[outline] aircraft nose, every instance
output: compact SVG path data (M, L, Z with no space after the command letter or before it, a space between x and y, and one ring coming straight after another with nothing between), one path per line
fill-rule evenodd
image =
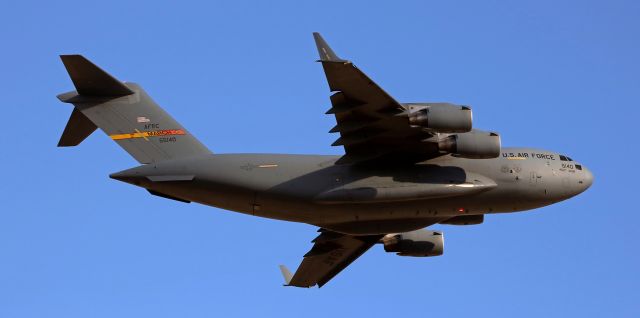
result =
M582 191L584 191L588 189L592 184L594 179L594 177L591 171L585 167L583 165L583 174L581 182L582 186Z

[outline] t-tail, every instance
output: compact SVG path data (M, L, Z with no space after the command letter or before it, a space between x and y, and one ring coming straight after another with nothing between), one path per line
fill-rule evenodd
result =
M59 147L76 146L99 128L139 162L143 164L212 153L208 149L151 99L139 85L132 83L122 83L80 55L62 55L61 58L77 90L61 94L57 96L62 102L74 104L74 108L58 144Z

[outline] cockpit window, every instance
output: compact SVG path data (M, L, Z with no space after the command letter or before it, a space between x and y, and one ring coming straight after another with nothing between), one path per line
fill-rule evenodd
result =
M582 170L582 166L579 164L575 164L575 168L578 170Z
M561 161L573 161L570 157L562 155L559 156Z

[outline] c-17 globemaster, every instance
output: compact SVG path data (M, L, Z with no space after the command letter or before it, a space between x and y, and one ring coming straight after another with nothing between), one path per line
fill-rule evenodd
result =
M437 256L443 254L443 233L423 228L436 224L470 225L483 223L485 214L515 212L538 208L570 198L584 191L592 184L593 176L589 170L569 157L555 152L526 148L502 148L499 134L472 129L472 111L468 106L445 103L399 103L349 61L339 58L318 33L313 34L331 92L331 108L326 112L335 116L337 123L329 132L340 135L332 146L343 146L344 156L269 154L214 154L153 101L139 85L119 81L80 55L60 56L77 90L58 95L62 102L74 104L74 109L57 146L76 146L99 127L142 165L112 174L111 178L145 188L153 195L184 202L195 202L237 212L269 218L310 224L320 227L313 245L294 274L281 265L286 285L302 287L322 286L375 244L382 244L385 251L413 257Z

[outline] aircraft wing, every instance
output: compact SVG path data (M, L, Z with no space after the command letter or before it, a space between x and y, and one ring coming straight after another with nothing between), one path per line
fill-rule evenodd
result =
M330 97L332 106L326 114L335 114L337 125L329 132L340 133L340 137L331 146L343 146L346 154L337 163L346 163L367 160L387 155L393 155L397 159L399 154L403 157L417 157L421 159L438 156L437 144L425 144L424 140L433 137L433 135L409 124L406 109L365 74L349 61L339 58L329 46L319 33L314 33L314 37L329 86L331 91L335 93Z
M287 286L306 287L311 287L317 285L321 287L334 277L369 249L383 237L382 235L352 236L330 231L323 229L319 229L320 235L313 240L314 245L310 251L306 253L302 262L293 276L283 265L281 268Z

